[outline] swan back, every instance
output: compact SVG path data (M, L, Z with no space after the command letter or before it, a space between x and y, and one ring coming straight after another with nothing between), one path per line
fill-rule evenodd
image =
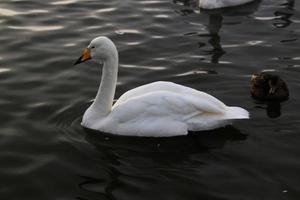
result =
M206 99L212 102L214 102L215 105L221 109L223 109L227 106L222 102L220 101L216 98L208 94L191 88L174 83L170 82L162 81L159 81L141 86L133 89L123 94L115 104L114 106L116 106L120 104L125 102L131 98L146 94L147 93L159 91L163 91L175 93L179 94L192 95L197 99L197 98Z
M255 0L199 0L199 7L205 9L215 9L219 8L235 6L244 4Z

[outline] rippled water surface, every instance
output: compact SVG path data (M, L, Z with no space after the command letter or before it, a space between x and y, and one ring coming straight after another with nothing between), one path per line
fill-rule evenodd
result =
M46 1L30 0L1 0L0 5L0 183L0 199L11 200L92 200L107 199L130 200L188 200L211 199L249 200L300 199L300 123L300 40L300 4L291 0L265 0L234 8L209 12L198 9L195 1L183 0L50 0ZM120 56L120 67L116 98L126 91L140 85L159 80L171 81L205 91L223 100L226 104L244 107L251 113L251 119L237 122L232 126L200 134L171 138L150 138L118 137L87 131L80 126L81 116L94 97L100 80L101 68L92 62L73 67L74 62L91 39L100 35L109 36L117 45ZM280 104L269 104L254 101L249 94L249 78L252 73L266 70L280 74L289 86L291 96L289 100Z

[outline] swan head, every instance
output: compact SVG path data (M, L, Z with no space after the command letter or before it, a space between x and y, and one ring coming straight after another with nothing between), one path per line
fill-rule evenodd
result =
M113 42L108 38L103 36L101 36L92 40L89 45L85 48L82 54L79 58L74 64L75 65L79 64L88 60L93 60L97 62L102 62L111 57L117 55L117 51L115 46Z

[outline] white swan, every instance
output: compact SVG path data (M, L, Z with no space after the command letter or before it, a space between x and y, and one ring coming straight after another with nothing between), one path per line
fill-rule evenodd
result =
M106 37L97 37L91 41L89 45L84 51L82 56L74 64L78 64L87 60L92 59L103 63L102 80L98 92L94 101L84 114L82 121L82 126L92 129L114 134L123 135L161 137L185 135L190 131L196 131L213 129L228 124L233 119L244 119L248 118L248 112L242 108L236 107L229 107L225 105L219 100L208 94L180 85L170 82L156 82L141 86L131 90L122 95L116 103L112 106L116 87L118 68L118 52L113 42Z
M236 6L248 3L253 1L255 0L199 0L199 7L205 9L214 9L228 7Z

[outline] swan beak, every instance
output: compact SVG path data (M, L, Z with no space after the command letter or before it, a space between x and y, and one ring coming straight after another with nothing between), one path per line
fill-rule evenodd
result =
M83 52L83 53L79 58L74 64L75 65L76 65L91 59L92 58L91 55L91 50L89 48L85 48Z

